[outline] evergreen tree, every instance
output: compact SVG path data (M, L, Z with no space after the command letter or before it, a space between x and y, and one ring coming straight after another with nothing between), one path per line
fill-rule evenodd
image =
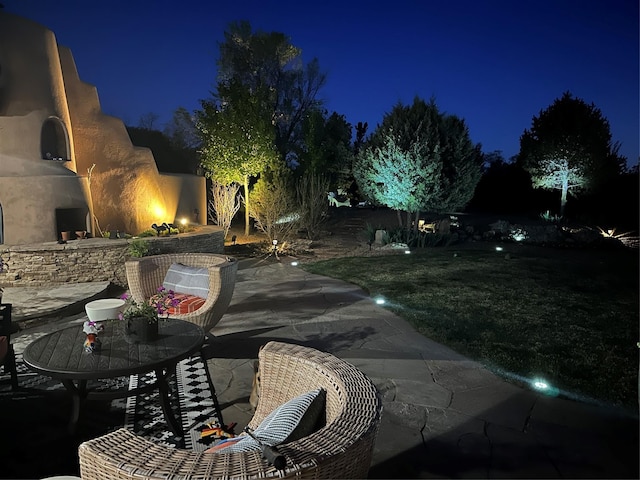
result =
M479 146L472 143L464 121L452 115L440 113L433 99L427 103L417 97L411 106L397 105L388 113L361 151L354 165L354 175L361 191L376 203L417 215L421 211L448 212L464 207L472 197L481 173L482 154Z

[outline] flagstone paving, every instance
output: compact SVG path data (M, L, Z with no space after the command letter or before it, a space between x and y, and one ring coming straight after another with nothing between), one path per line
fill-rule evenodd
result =
M290 259L242 259L232 303L222 320L211 332L214 338L207 353L209 366L226 423L238 422L237 432L250 420L252 412L249 401L253 375L253 363L262 344L273 340L302 344L330 352L354 364L370 377L380 391L384 409L370 473L371 478L425 478L442 477L477 478L638 478L638 413L545 396L524 386L506 382L480 365L419 334L405 321L374 302L359 288L341 281L310 274L290 264ZM15 303L29 300L17 288L10 292ZM75 286L70 285L64 297L69 297ZM47 302L53 309L54 298ZM14 341L22 341L19 333Z

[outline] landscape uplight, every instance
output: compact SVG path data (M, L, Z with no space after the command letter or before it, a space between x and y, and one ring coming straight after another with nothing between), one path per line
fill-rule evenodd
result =
M375 299L375 303L378 305L384 305L386 303L384 298L380 297L378 297Z
M183 226L187 224L187 219L183 217L180 221L181 225L183 225Z
M497 246L496 245L495 250L499 252L503 251L503 247L499 246Z
M298 262L296 261L292 261L291 264L293 266L298 266Z

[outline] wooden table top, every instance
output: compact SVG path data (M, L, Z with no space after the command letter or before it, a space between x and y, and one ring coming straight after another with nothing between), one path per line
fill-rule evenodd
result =
M24 363L34 370L47 376L62 380L91 380L117 377L146 372L172 366L182 359L190 357L202 347L205 337L203 329L195 324L175 319L160 319L159 324L159 334L156 340L146 343L135 343L125 336L124 322L116 320L102 322L105 328L98 336L101 342L101 350L91 353L85 352L83 345L86 338L82 324L74 325L46 335L34 341L25 348L23 355Z

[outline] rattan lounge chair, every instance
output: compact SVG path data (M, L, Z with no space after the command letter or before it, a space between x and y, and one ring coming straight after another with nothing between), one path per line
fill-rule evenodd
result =
M283 477L330 479L347 478L366 478L379 425L382 407L376 388L365 375L352 365L329 354L305 347L279 342L269 342L259 352L261 393L257 409L248 426L254 428L276 407L303 393L319 387L326 388L326 425L309 436L278 446L278 451L286 457L288 467L280 471L269 465L260 452L242 453L203 453L158 445L125 429L121 429L81 444L79 450L81 477L88 480L127 479L240 479Z
M207 334L219 321L226 311L232 298L236 280L237 262L235 258L216 254L194 253L180 253L176 254L164 254L133 259L125 262L126 273L129 289L132 296L137 302L144 301L154 295L162 284L169 267L174 263L179 263L191 267L207 267L209 271L209 292L205 303L196 311L183 314L172 314L171 317L188 321L201 326Z

